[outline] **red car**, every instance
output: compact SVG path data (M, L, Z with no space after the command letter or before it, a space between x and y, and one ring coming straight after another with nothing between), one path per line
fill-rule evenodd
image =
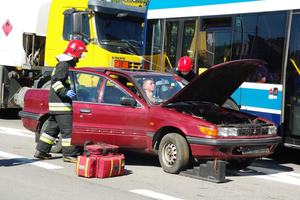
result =
M255 72L258 67L265 62L259 60L241 60L228 62L217 65L207 70L189 83L179 77L172 74L151 71L110 68L87 68L71 69L70 74L72 85L77 95L73 102L73 123L72 144L82 146L86 140L99 141L120 146L120 148L147 153L157 154L163 170L170 173L178 173L186 168L191 159L213 159L217 158L228 161L232 165L242 167L248 167L254 158L264 157L274 152L277 144L281 142L281 137L277 136L277 128L275 124L265 119L222 106L230 96L249 75ZM36 133L36 142L47 125L48 113L48 91L40 89L29 89L26 93L24 98L25 106L19 115L22 119L24 127ZM146 80L151 80L155 85L153 95L154 103L147 98L142 85ZM59 141L56 147L59 148Z

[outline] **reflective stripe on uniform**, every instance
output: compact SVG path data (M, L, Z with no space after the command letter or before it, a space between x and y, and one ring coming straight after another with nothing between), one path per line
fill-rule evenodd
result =
M62 141L62 146L72 146L71 143L71 138L63 138Z
M55 82L52 86L52 88L53 88L55 92L62 88L64 88L64 87L61 81L59 81Z
M70 84L71 84L70 80L70 76L68 76L68 78L65 82L65 83Z
M54 68L52 72L51 76L54 76L56 68Z
M72 105L69 103L49 103L49 111L72 111Z
M56 138L53 137L45 133L43 133L40 138L40 140L48 144L49 144L53 145Z

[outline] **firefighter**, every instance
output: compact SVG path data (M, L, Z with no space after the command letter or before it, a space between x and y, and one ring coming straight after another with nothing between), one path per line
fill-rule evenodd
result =
M52 73L51 78L51 85L49 94L48 98L49 102L49 122L48 126L41 136L36 147L36 151L34 157L41 159L50 159L53 157L49 153L51 148L59 133L61 131L62 139L62 147L63 161L68 162L76 162L77 158L78 150L76 146L71 145L71 139L73 118L72 103L72 98L76 96L75 92L70 88L69 67L75 67L81 57L82 52L87 52L86 46L82 41L78 40L72 40L68 45L65 51L60 55L56 56L56 59L59 61Z
M178 62L178 66L169 70L170 73L175 74L185 79L190 82L191 80L197 76L197 74L192 70L193 62L188 56L185 56L181 58L180 59Z

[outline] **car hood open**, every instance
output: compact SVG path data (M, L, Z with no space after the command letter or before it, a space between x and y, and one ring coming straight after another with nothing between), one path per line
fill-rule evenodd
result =
M171 98L162 104L163 107L171 103L175 103L189 101L201 101L212 102L217 104L221 106L233 93L245 80L248 76L252 74L262 65L267 64L263 60L253 59L247 59L243 60L239 60L222 63L214 66L208 69L204 72L196 77L181 90Z

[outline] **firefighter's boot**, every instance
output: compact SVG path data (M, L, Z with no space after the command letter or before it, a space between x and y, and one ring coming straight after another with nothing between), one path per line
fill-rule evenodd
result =
M71 162L76 163L77 161L77 157L69 156L65 156L67 157L63 157L63 161L66 162Z
M52 157L52 155L48 153L37 150L34 155L35 158L44 159L51 159Z

